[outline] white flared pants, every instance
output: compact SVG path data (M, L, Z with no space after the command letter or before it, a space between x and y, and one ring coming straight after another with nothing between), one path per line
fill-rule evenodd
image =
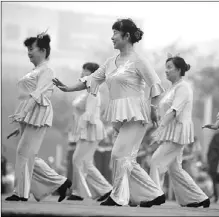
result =
M180 205L184 205L195 202L200 202L208 198L202 190L198 187L194 181L190 176L182 167L182 155L184 146L170 142L163 142L154 153L151 160L150 176L159 187L162 188L160 181L160 175L168 171L169 175L177 201Z
M116 138L112 152L113 174L113 189L111 194L111 198L118 204L123 205L127 205L130 201L135 204L140 204L140 201L150 201L163 194L163 192L152 180L147 173L136 161L137 154L144 136L146 132L147 126L142 124L140 121L130 121L132 122L127 122L122 125Z
M35 127L31 125L25 125L23 133L21 136L17 149L16 157L15 174L15 186L14 193L20 197L29 198L30 190L34 195L34 196L38 201L45 197L44 195L51 193L62 184L65 182L66 178L58 174L52 169L41 159L36 157L38 153L48 127ZM32 182L32 175L34 180ZM44 181L47 180L47 183ZM34 171L34 177L33 175Z
M84 140L79 140L77 143L75 151L73 155L73 181L72 194L85 198L89 198L96 199L112 190L112 186L110 184L103 176L100 172L95 166L93 160L94 162L94 154L98 146L99 141L92 142Z
M67 179L67 178L63 176L58 174L55 170L48 166L45 161L40 158L36 157L34 166L32 179L31 184L31 188L30 193L32 193L34 197L37 201L41 201L42 200L49 195L59 188Z

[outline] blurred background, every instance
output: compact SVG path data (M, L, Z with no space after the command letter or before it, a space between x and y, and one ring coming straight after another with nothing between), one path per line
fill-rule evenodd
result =
M194 176L205 191L211 196L213 189L213 183L208 175L207 154L213 138L218 135L218 131L202 130L201 125L215 121L219 108L219 33L218 28L219 12L219 2L214 2L77 2L2 2L2 40L1 113L1 139L2 173L5 168L3 182L8 183L9 187L4 190L9 193L13 185L13 175L15 160L15 154L19 138L6 139L7 135L15 128L9 123L8 116L13 113L18 102L16 84L19 78L32 69L33 65L29 62L23 42L27 37L34 36L48 29L48 33L51 37L51 48L50 64L55 71L56 77L68 85L75 83L80 76L82 66L87 60L103 64L106 59L116 54L111 41L113 23L119 18L132 18L135 22L144 32L143 39L136 46L136 50L143 56L147 56L156 70L163 84L167 89L170 84L165 77L164 69L167 53L179 54L192 66L185 78L190 80L194 88L194 102L193 119L195 127L195 134L196 142L189 147L185 156L192 153L192 156L185 158L183 166ZM71 128L74 123L72 116L72 100L80 93L64 93L56 89L52 99L54 114L53 126L48 132L40 149L39 156L45 160L60 173L71 178L72 171L71 158L75 145L71 143ZM109 137L101 143L95 157L96 164L107 179L111 182L111 170L109 164L112 145L111 130L109 123L105 123ZM147 171L150 164L150 158L153 151L148 145L152 128L145 134L138 160ZM107 88L103 85L100 90L103 97L102 110L108 105ZM173 198L167 176L166 192ZM219 146L219 140L215 143Z

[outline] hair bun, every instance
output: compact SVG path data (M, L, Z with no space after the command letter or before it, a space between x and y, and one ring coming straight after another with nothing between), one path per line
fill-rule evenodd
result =
M137 41L141 40L143 33L141 30L142 29L137 28L136 32L134 34L137 40Z
M46 34L42 37L42 41L43 39L46 43L50 43L51 39L49 35L47 34Z
M138 27L134 33L135 40L133 41L137 42L141 40L143 35L143 31L139 28Z
M190 64L186 64L185 71L191 70L189 69L191 68Z

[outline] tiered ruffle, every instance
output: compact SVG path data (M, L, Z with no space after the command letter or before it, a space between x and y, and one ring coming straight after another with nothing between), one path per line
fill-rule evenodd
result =
M38 91L33 91L35 92L29 94L32 96L32 97L39 105L44 106L49 106L51 104L49 99L43 94Z
M133 96L127 97L126 98L112 99L109 102L108 108L106 110L104 117L106 121L113 122L135 121L142 121L143 125L150 122L150 106L143 95L138 96L140 97ZM99 83L92 79L92 76L88 76L90 77L85 77L79 80L82 82L85 82L89 92L94 95L98 94L99 87ZM153 97L158 95L163 92L163 89L159 83L152 86L150 92L150 96Z
M105 121L114 122L135 121L142 121L143 125L150 122L150 109L148 104L143 96L139 96L141 97L133 97L123 98L112 100L109 101L109 104L103 117L107 120Z
M165 127L164 127L160 133L160 134L159 138L156 138L156 141L159 143L166 141L168 141L182 145L185 145L190 144L194 142L194 129L193 122L191 121L180 122L176 120L173 120L172 122Z
M80 117L74 138L74 141L72 142L76 142L80 139L84 139L84 140L93 142L94 141L100 141L106 138L107 136L107 132L106 134L105 128L101 120L97 118L96 118L91 114L84 113L81 117Z
M52 126L53 115L53 111L51 103L49 99L45 96L42 97L42 94L38 99L37 97L37 101L34 101L33 109L32 109L26 113L24 112L25 110L25 108L32 106L32 101L28 99L21 102L13 115L12 115L8 117L12 119L12 122L20 122L33 125L34 126L38 127L49 126L49 127Z

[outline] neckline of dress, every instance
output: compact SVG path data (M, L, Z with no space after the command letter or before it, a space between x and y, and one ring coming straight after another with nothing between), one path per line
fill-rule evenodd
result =
M115 57L114 64L116 68L117 70L118 68L116 62L118 57L119 57L120 54L119 54Z
M116 62L117 60L120 55L119 53L115 58L114 60L114 64L117 70L121 65L119 66L117 66ZM137 53L135 52L134 50L131 54L132 55ZM128 61L130 60L127 60L123 65Z

